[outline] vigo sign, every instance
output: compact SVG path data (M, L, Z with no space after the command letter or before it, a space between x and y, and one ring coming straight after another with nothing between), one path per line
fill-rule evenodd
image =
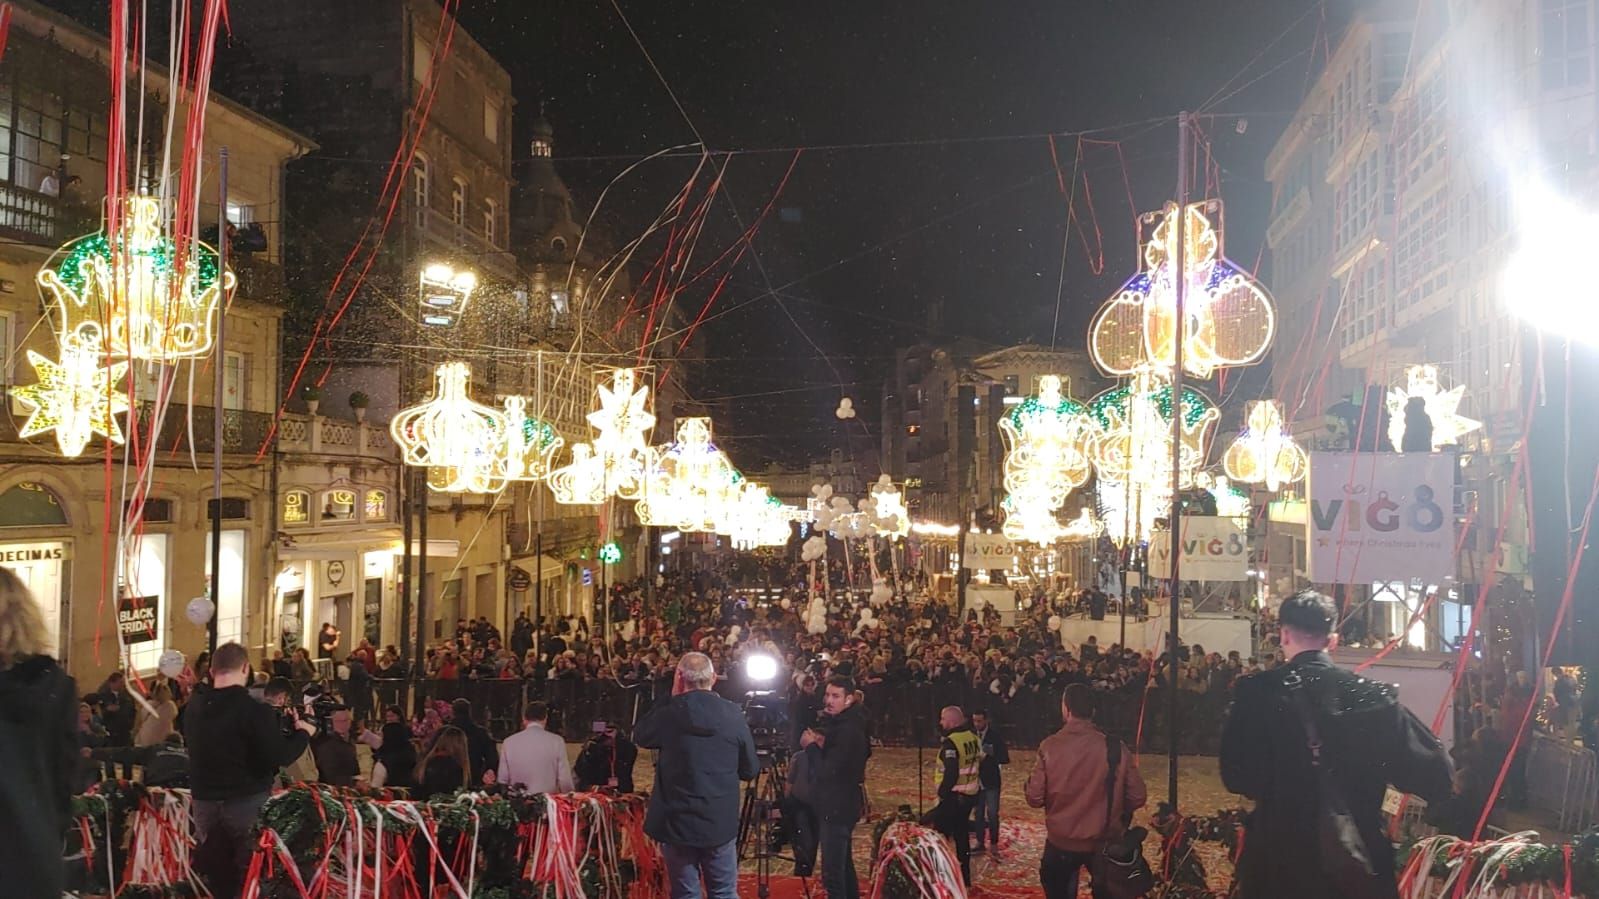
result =
M1244 519L1203 516L1184 516L1179 519L1181 531L1177 539L1181 554L1180 574L1186 580L1221 581L1244 581L1247 577L1249 551ZM1162 531L1152 534L1149 551L1152 571L1168 572L1171 560L1169 544L1170 533Z
M974 570L1005 569L1011 568L1017 551L1011 540L999 534L980 534L972 533L965 536L966 551L961 559L963 567Z
M1419 578L1436 584L1455 574L1454 529L1451 519L1455 457L1453 453L1412 454L1360 453L1312 453L1306 519L1308 578L1317 583L1361 583Z

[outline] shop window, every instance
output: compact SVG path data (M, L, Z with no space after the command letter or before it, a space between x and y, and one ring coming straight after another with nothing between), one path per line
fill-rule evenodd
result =
M220 573L216 594L217 641L219 645L231 641L241 641L243 637L244 596L246 571L246 532L242 530L226 530L221 533L220 558ZM206 541L205 564L207 578L211 577L212 572L209 534Z
M290 490L284 495L280 512L280 518L283 524L304 524L309 522L310 494L303 490Z
M31 482L21 482L0 493L0 528L15 527L55 527L66 526L68 522L62 502L54 492L39 484Z
M353 521L356 516L356 492L352 490L337 489L328 491L322 494L322 502L321 521Z
M139 537L128 561L121 597L118 605L119 623L126 613L138 614L140 610L150 609L154 613L148 626L130 628L132 632L124 631L122 638L128 645L132 666L139 672L155 671L166 645L166 628L168 617L168 535L146 533Z
M372 489L366 491L364 509L364 521L389 521L387 499L387 493L382 490Z

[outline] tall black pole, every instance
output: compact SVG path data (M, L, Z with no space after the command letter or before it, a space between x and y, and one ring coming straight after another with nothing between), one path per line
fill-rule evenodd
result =
M1180 553L1179 548L1181 468L1180 464L1183 430L1183 344L1187 332L1186 309L1186 212L1189 196L1188 153L1188 112L1179 114L1178 180L1175 235L1176 245L1173 280L1175 285L1174 309L1175 333L1173 366L1171 379L1172 451L1171 463L1172 489L1168 521L1170 556L1170 576L1168 653L1168 801L1174 812L1178 807L1178 745L1177 722L1178 706Z
M207 626L207 649L214 654L218 644L218 622L220 611L222 512L222 459L224 438L225 372L226 367L225 328L229 297L223 288L218 309L213 359L214 373L213 430L213 487L210 558L210 597L213 607ZM222 288L227 270L228 241L227 226L227 208L228 148L222 147L219 153L218 267L217 271L218 287Z
M428 637L427 619L428 579L428 531L430 498L426 467L417 467L414 473L413 492L418 513L417 540L416 616L417 622L415 664L420 667L426 657L426 648Z

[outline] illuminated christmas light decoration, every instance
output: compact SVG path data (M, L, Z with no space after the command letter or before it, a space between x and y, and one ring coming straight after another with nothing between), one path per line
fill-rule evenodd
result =
M552 472L547 480L555 502L566 505L597 504L604 502L607 498L604 460L594 454L592 445L580 441L572 446L572 461Z
M787 543L792 533L791 522L800 510L785 505L770 495L769 488L747 480L741 487L736 498L725 508L722 520L717 523L716 533L729 537L735 549L747 550L765 546L778 546Z
M641 499L651 458L648 436L656 418L649 408L649 387L638 383L639 369L618 369L610 372L609 383L603 381L597 385L600 407L587 415L587 420L596 433L591 445L574 445L574 461L556 473L578 465L597 468L598 484L593 481L594 471L575 471L561 479L570 486L555 494L556 502L566 504L594 504L614 496L627 500ZM576 454L577 446L588 446L591 455L580 460Z
M81 455L92 436L98 434L119 445L125 440L115 415L129 410L129 399L120 384L128 368L128 362L116 362L102 369L100 352L94 344L84 345L72 334L63 337L61 362L56 362L33 350L26 353L37 376L37 383L11 387L10 394L29 409L30 415L18 434L22 439L53 431L63 455L74 457Z
M712 426L709 418L691 417L676 421L674 443L653 450L645 487L635 509L641 524L672 527L685 532L711 532L727 506L737 495L744 478L712 441Z
M1260 483L1273 493L1285 485L1296 483L1304 478L1308 470L1308 456L1287 431L1279 406L1274 399L1250 402L1246 415L1246 426L1227 450L1223 462L1228 477L1243 483Z
M1254 278L1224 257L1220 227L1213 227L1206 210L1214 208L1220 220L1219 200L1187 205L1185 228L1186 322L1182 328L1184 371L1207 378L1218 368L1252 364L1260 360L1273 340L1276 314L1270 297ZM1101 307L1090 327L1089 350L1097 366L1109 375L1130 376L1147 364L1168 374L1174 366L1178 327L1175 314L1176 280L1176 204L1167 203L1141 253L1141 270Z
M506 417L499 411L471 400L468 393L470 369L464 362L450 362L439 366L435 373L435 394L423 403L401 410L390 423L391 435L401 449L405 464L429 467L429 487L440 492L490 492L489 482L494 469L496 448L500 446L506 429Z
M883 473L870 490L870 499L872 504L871 527L878 535L893 538L900 538L909 535L911 525L908 509L904 501L903 493L896 487L888 474Z
M960 533L960 527L956 525L949 525L936 522L922 521L912 522L911 529L912 533L922 536L945 537L954 537Z
M536 481L544 479L552 469L553 456L564 443L552 425L528 414L526 397L512 395L504 398L505 433L498 445L493 469L497 476L509 481Z
M1062 394L1063 378L1048 374L1039 379L1039 394L1027 397L998 422L1007 451L1004 461L1005 506L1008 516L1003 530L1008 538L1046 544L1058 538L1059 526L1054 516L1072 490L1085 484L1092 471L1091 453L1096 439L1092 422L1084 405Z
M1215 501L1218 517L1248 518L1252 513L1250 497L1247 493L1232 485L1226 476L1216 476L1206 472L1198 472L1194 479L1195 486L1210 493Z
M601 546L596 554L599 561L605 564L618 564L622 559L623 555L619 544L615 541L609 541Z
M1194 473L1204 464L1209 433L1220 415L1215 405L1196 389L1184 387L1179 411L1170 382L1148 365L1138 369L1129 383L1101 393L1088 403L1088 412L1098 430L1091 454L1099 480L1099 503L1108 533L1121 540L1147 539L1156 519L1165 516L1170 506L1173 483L1172 417L1181 414L1181 440L1177 457L1180 489L1192 486Z
M436 327L448 327L458 322L477 284L477 275L469 270L457 270L443 263L433 263L423 268L419 276L420 319L424 325Z
M80 347L94 347L110 357L166 362L206 356L213 348L216 307L223 291L232 291L237 280L231 271L219 271L219 256L211 246L195 241L184 254L163 231L161 203L154 197L131 195L122 199L124 236L115 247L103 230L66 243L35 277L38 284L60 311L62 340L75 339Z
M1423 401L1426 413L1432 424L1432 451L1444 446L1457 444L1462 436L1482 427L1482 422L1459 415L1457 410L1464 397L1464 384L1446 391L1441 388L1437 367L1429 364L1411 366L1407 369L1405 386L1391 388L1386 399L1386 405L1389 416L1389 438L1395 451L1401 451L1406 431L1405 413L1409 400L1418 398Z

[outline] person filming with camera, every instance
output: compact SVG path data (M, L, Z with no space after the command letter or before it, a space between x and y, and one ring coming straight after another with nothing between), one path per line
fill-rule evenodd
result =
M657 750L655 780L646 815L645 833L660 843L670 876L672 899L699 899L702 879L710 899L737 899L737 837L740 814L740 782L753 779L759 771L754 739L740 707L713 692L717 676L709 656L692 651L679 659L671 696L636 724L633 737L639 747Z
M184 723L191 764L190 776L197 855L211 861L210 889L215 896L236 895L254 845L251 834L279 769L291 764L304 752L315 729L311 722L294 717L292 728L285 728L279 710L251 698L246 690L249 673L247 653L238 643L230 642L219 647L212 658L212 687L198 689L185 710Z

